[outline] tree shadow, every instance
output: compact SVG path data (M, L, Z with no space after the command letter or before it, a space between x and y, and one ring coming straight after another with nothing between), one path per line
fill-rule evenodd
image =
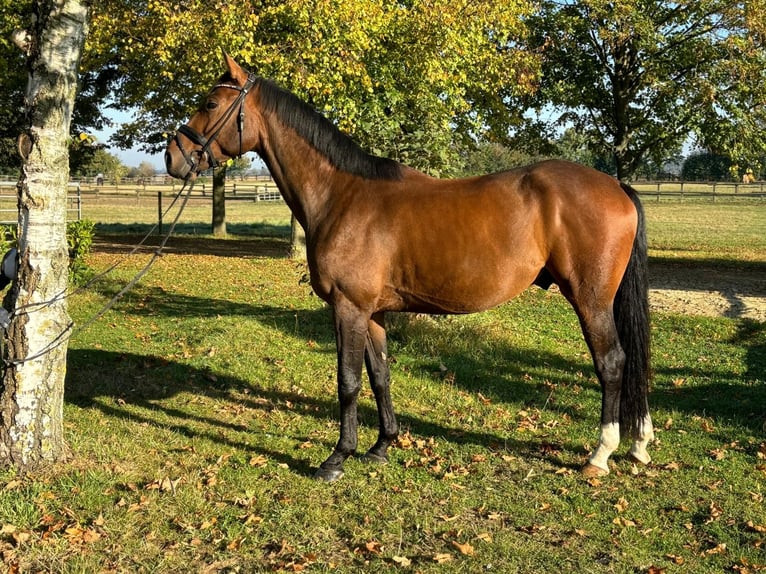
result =
M166 254L191 254L241 258L254 257L268 257L281 258L288 257L290 252L289 237L284 237L281 231L273 236L259 233L249 237L229 232L237 238L228 237L227 239L195 236L194 234L184 235L175 234L169 238L163 250ZM94 239L93 250L104 253L129 253L143 240L145 241L138 251L154 252L164 238L164 235L154 234L147 237L138 233L138 231L126 226L130 230L121 232L113 230L108 233L99 233ZM151 230L147 227L145 234Z
M652 289L715 292L725 299L729 306L724 315L730 318L742 318L747 309L747 305L744 298L766 298L766 283L763 279L766 274L766 263L758 261L718 260L681 260L659 257L651 257L649 264L650 285Z
M190 436L199 436L234 448L258 452L287 465L298 473L308 477L313 471L306 459L224 437L221 431L257 432L213 417L180 410L162 402L182 392L191 392L221 401L234 401L244 408L260 410L287 403L301 405L300 414L316 418L318 426L337 420L338 404L334 393L321 397L275 390L258 381L248 381L216 372L213 381L209 372L180 362L151 356L93 349L70 349L66 391L66 400L73 404L98 408L110 416L127 419ZM551 369L561 374L562 393L584 373L589 375L594 371L589 359L574 360L552 353L492 344L481 329L465 324L461 334L474 342L471 349L445 350L444 359L448 369L460 371L453 384L468 392L484 394L494 402L516 402L541 407L546 405L551 390L543 385L527 381L529 374L542 379ZM123 299L115 309L127 314L178 317L248 316L268 327L289 335L310 338L323 348L332 348L334 341L330 309L325 308L295 310L284 307L233 302L228 300L177 294L159 288L139 286L125 298L140 299L143 304L138 307ZM727 380L691 388L657 388L650 396L650 406L729 420L756 432L762 431L766 385L736 385L737 374L732 374ZM540 457L542 438L533 436L524 440L511 440L493 431L472 431L407 412L398 412L402 426L421 436L437 436L454 443L470 443L490 448L502 443L521 456ZM765 367L764 324L742 321L735 342L747 347L750 378L764 381ZM656 374L666 380L695 375L695 367L660 368ZM154 421L150 414L139 415L120 406L120 401L140 407L147 413L159 411L175 421L171 425ZM362 401L359 410L361 419L371 427L377 427L377 413L374 407ZM570 406L559 405L555 407L572 417L582 417L583 413ZM415 367L425 373L434 370L434 365L425 360ZM583 386L583 392L598 394L596 386ZM431 336L442 327L433 322ZM566 445L566 449L577 451L577 445ZM394 340L393 347L406 342ZM117 285L105 287L109 292ZM188 421L199 423L193 427Z

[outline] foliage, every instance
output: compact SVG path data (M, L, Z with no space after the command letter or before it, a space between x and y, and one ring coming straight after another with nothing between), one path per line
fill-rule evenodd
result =
M3 97L0 101L0 172L13 173L21 166L21 160L17 150L17 139L24 126L24 92L27 84L29 71L26 64L26 54L11 41L12 32L26 29L31 26L30 18L33 13L32 0L0 0L0 93ZM95 148L92 141L84 142L79 136L94 129L101 129L108 121L104 114L106 102L113 84L113 69L101 67L94 69L84 67L79 76L79 90L72 113L71 127L70 170L77 171L80 165Z
M118 182L128 174L128 169L117 156L109 152L102 146L96 146L88 155L88 157L82 161L72 173L73 177L94 177L98 174L103 174L107 181Z
M593 0L577 2L551 0L543 4L541 16L535 20L536 32L535 47L543 55L544 71L538 105L551 104L559 109L558 122L586 133L590 149L599 154L608 153L614 157L618 178L630 178L646 157L660 165L667 156L678 151L690 132L695 132L702 146L737 157L749 154L762 155L766 140L764 99L766 47L753 27L752 8L761 8L761 1L747 3L710 0L684 3L646 0L640 2Z
M17 149L17 140L25 121L23 112L24 94L27 82L27 72L24 53L11 41L12 33L17 29L24 27L31 12L31 0L0 0L0 93L2 97L0 101L0 172L7 173L15 172L20 166L20 159Z
M69 256L69 269L70 281L77 285L84 284L92 275L92 271L87 262L87 257L90 253L93 241L95 230L95 222L87 219L67 222L67 241Z
M690 155L684 162L681 176L683 180L698 181L726 181L731 179L730 172L731 161L729 157L706 152L700 152Z
M67 242L69 257L69 273L70 281L76 285L84 284L92 275L92 271L87 262L87 258L90 253L95 233L95 222L88 220L79 220L67 222ZM17 246L18 241L17 226L13 225L1 225L0 230L0 259L10 249Z
M110 67L120 71L115 106L137 109L136 120L118 132L120 145L140 142L153 150L165 145L164 133L174 128L192 111L202 94L222 71L220 48L224 47L244 65L292 90L326 114L366 148L426 170L446 174L457 169L457 152L469 142L468 137L491 130L502 135L521 118L521 111L510 104L533 89L538 71L537 58L519 47L526 31L521 17L532 9L524 0L499 3L437 0L391 3L378 0L326 0L271 2L259 1L219 4L196 0L182 4L160 0L115 0L95 6L88 61L89 68ZM129 30L113 26L113 21L132 21ZM149 53L155 65L145 65Z
M127 173L127 177L133 178L141 180L150 178L155 175L156 171L155 167L151 163L147 161L143 161L138 167L134 167L129 169Z
M473 149L469 149L463 160L464 167L461 175L470 176L489 174L527 165L543 158L509 148L497 142L491 143L480 143Z

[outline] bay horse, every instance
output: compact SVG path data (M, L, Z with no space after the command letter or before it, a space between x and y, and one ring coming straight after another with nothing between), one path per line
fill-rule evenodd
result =
M647 444L654 438L647 398L650 367L647 262L644 215L635 190L604 173L565 161L550 160L526 167L479 177L450 180L436 179L392 160L369 155L319 113L291 93L243 69L229 56L224 54L227 70L207 95L202 106L170 140L164 157L169 175L191 180L200 172L247 151L256 151L268 167L287 205L304 229L312 290L332 307L336 340L340 437L334 450L316 471L315 478L332 482L342 477L344 461L357 450L357 400L365 363L379 413L379 436L364 458L369 461L386 463L388 448L399 434L392 403L384 313L406 311L437 314L459 314L483 311L511 299L532 284L547 288L555 282L578 316L602 391L600 442L581 471L588 477L609 473L608 457L619 445L621 434L633 440L629 455L637 462L649 463Z

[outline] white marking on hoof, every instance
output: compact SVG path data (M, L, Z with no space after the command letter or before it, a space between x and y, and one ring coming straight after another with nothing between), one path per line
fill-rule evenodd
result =
M619 430L619 425L616 423L611 423L601 426L601 433L598 447L589 460L589 465L595 466L608 473L608 460L610 456L618 446L620 437Z
M654 433L651 418L648 414L643 420L634 434L634 443L629 454L635 461L643 464L647 464L652 460L647 451L647 446L654 438Z

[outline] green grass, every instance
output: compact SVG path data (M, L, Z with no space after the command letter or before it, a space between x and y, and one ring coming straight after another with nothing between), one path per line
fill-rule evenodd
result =
M561 296L534 289L491 312L463 317L395 319L389 325L394 404L402 427L402 439L383 468L351 459L341 482L329 485L312 481L313 470L331 451L337 438L334 341L329 310L301 281L305 268L285 258L165 255L146 278L95 325L76 334L70 343L64 424L72 461L28 477L0 471L0 564L26 572L526 572L753 572L764 571L766 463L766 324L751 321L654 314L653 327L655 378L651 401L658 441L651 448L653 464L635 468L619 450L610 476L587 482L576 472L597 440L600 393L575 316ZM652 248L663 253L703 253L702 259L764 261L764 246L752 248L739 239L691 236L696 226L675 225L682 212L671 213L647 209L652 234L668 237ZM120 288L145 261L136 255L110 278L70 299L70 313L81 324ZM360 451L375 442L377 418L370 390L365 387L361 399ZM96 254L90 258L95 269L106 268L118 255ZM724 216L700 212L713 223Z
M677 259L701 260L707 259L746 263L751 262L766 262L766 205L748 202L711 204L699 203L653 203L644 199L644 206L647 217L648 236L652 255Z

